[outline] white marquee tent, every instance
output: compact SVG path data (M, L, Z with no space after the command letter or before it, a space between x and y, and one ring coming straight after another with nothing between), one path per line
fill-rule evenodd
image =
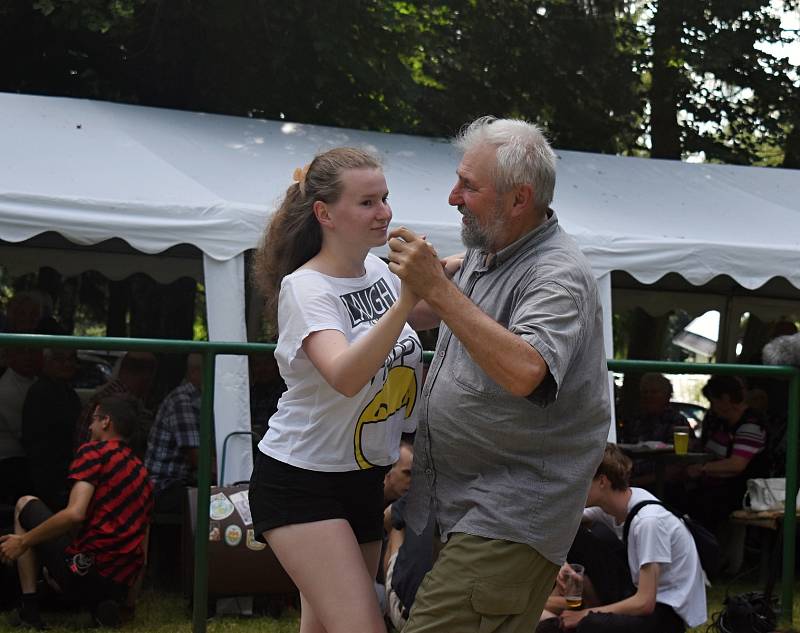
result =
M205 280L210 338L214 340L245 340L243 252L256 246L269 213L290 183L293 169L308 162L316 152L338 145L370 146L384 157L395 223L425 234L442 255L460 250L460 215L446 204L459 156L444 140L131 106L84 100L0 93L0 263L14 271L55 263L63 272L96 268L114 279L141 270L164 282L186 274ZM594 267L606 309L607 348L611 352L612 271L624 271L628 288L614 288L614 302L643 304L655 313L673 308L675 303L644 288L668 274L666 287L681 294L696 314L715 306L731 312L734 290L778 287L759 300L763 309L787 313L786 299L800 300L800 171L696 164L559 151L558 181L554 205L564 226L576 239ZM218 364L215 406L218 443L230 431L248 427L245 359L221 357ZM249 459L231 460L226 482L249 476ZM67 239L59 248L41 248L35 237L50 231ZM119 238L135 249L121 254L101 248L110 238ZM169 255L187 243L202 253L202 260ZM247 456L250 443L243 439L233 449ZM711 291L694 293L700 283Z

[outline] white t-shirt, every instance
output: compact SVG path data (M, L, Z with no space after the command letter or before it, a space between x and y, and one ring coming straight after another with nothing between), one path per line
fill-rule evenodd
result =
M659 505L649 505L642 508L632 520L628 537L628 562L633 582L638 588L640 567L649 563L660 563L660 572L655 601L671 606L689 627L698 626L707 620L706 595L704 577L693 538L683 522L667 509ZM590 521L602 521L622 539L625 524L617 524L614 518L598 507L584 509L584 518ZM638 502L658 499L645 490L633 487L628 507L628 513Z
M421 382L422 348L415 331L406 324L397 342L372 380L355 397L345 397L329 385L304 353L302 343L309 334L323 330L339 330L350 343L366 334L399 296L400 281L377 256L368 255L365 264L366 274L357 278L336 278L308 269L299 269L284 278L281 285L278 310L279 336L275 356L287 389L279 401L277 411L269 420L269 429L259 444L260 450L267 455L294 466L317 471L348 471L390 465L398 459L401 433L415 431Z

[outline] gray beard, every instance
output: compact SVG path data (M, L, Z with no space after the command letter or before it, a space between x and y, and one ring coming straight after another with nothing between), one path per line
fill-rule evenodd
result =
M463 220L461 231L461 237L462 241L467 248L473 248L487 252L492 252L492 247L495 242L501 227L499 213L497 209L494 210L490 218L489 226L485 227L481 227L478 223L474 215L466 208L460 207L463 216Z

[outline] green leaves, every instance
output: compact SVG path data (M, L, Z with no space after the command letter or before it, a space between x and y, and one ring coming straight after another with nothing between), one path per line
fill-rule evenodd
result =
M471 118L484 114L523 117L544 124L557 147L601 152L640 153L676 158L703 151L708 159L738 162L773 162L800 155L798 75L769 45L797 37L797 33L781 32L779 10L797 10L798 0L659 0L369 0L276 2L269 0L14 0L0 7L0 54L16 63L0 66L0 89L118 100L159 106L399 132L448 136Z

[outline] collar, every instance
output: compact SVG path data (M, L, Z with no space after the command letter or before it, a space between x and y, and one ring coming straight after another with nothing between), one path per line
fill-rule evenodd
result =
M519 252L523 250L534 249L546 240L550 238L557 229L558 225L558 221L557 216L554 210L548 208L548 217L543 223L536 227L496 253L488 266L485 262L490 254L484 251L480 251L480 259L481 263L476 270L486 270L500 266L510 259Z

